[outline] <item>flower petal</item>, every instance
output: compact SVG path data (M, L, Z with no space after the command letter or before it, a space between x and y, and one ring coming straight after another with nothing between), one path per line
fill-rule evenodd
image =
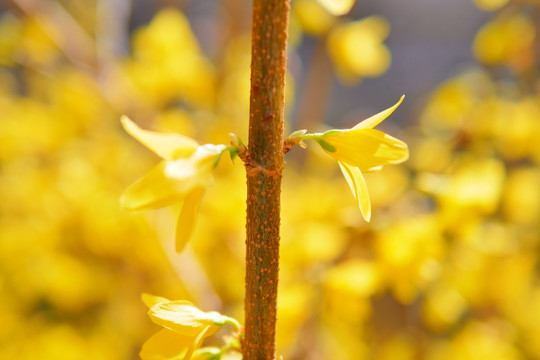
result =
M344 163L338 161L341 170L358 203L358 205L365 220L369 223L371 216L371 208L368 190L363 176L360 170L356 167L351 167Z
M358 168L362 171L367 171L384 165L400 163L408 159L409 154L407 145L404 142L377 130L371 129L360 129L356 130L349 130L338 132L332 132L327 135L323 135L324 140L334 146L336 151L328 153L337 160Z
M163 161L142 178L127 188L120 198L120 203L125 209L130 211L146 209L154 209L170 205L179 202L195 187L201 184L206 179L201 179L188 173L187 165L183 171L186 176L181 177L176 174L171 175L169 169L174 166L165 161Z
M193 354L192 359L197 360L212 360L216 359L216 360L220 358L219 356L223 354L220 348L213 346L206 346L206 347L195 350Z
M144 293L140 296L144 304L149 308L150 308L155 305L162 302L166 302L171 301L167 299L162 297L152 295L150 294Z
M139 355L142 360L178 360L181 355L188 350L193 343L194 337L183 335L167 329L162 329L147 340L143 345Z
M163 207L181 201L183 194L178 194L176 190L175 181L165 175L166 164L164 160L143 177L127 188L121 196L120 201L121 205L127 210L133 211L137 210Z
M393 106L377 114L372 116L369 118L364 120L352 128L351 130L362 129L370 129L375 127L390 115L402 102L405 96L404 94L397 103Z
M354 0L317 0L328 12L335 16L339 16L348 13L354 4Z
M209 326L205 327L201 333L199 333L192 343L188 350L184 356L183 360L190 360L191 357L194 351L201 346L202 342L212 326L208 325Z
M212 325L208 335L211 335L219 330L224 323L224 318L221 314L214 312L204 312L199 309L187 301L179 300L174 301L159 303L152 307L148 313L153 322L164 327L181 334L194 337L198 335L201 331L209 325ZM217 323L222 325L214 325Z
M189 156L196 150L199 144L194 140L188 137L179 134L171 133L162 133L145 130L141 128L127 117L122 115L121 122L125 130L132 136L148 148L161 157L165 159L176 159Z
M182 252L191 236L196 222L196 218L201 200L205 190L203 187L197 187L186 196L180 215L177 222L176 233L176 252L178 253Z

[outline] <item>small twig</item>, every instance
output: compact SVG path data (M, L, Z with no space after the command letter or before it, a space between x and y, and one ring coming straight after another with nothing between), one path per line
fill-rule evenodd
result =
M10 0L13 5L26 15L36 16L36 20L40 23L43 29L55 44L66 56L73 63L91 72L96 72L97 62L94 41L69 13L57 2L37 0ZM45 18L55 24L60 30L61 36L47 31L48 27L44 22Z
M98 60L100 68L106 67L111 62L126 55L128 50L129 34L129 28L128 23L131 10L131 0L100 0L97 4L96 39L96 48Z
M332 79L331 62L328 54L326 50L326 39L322 37L317 39L317 43L312 56L302 90L299 102L296 128L316 128L323 119L327 105L332 84Z

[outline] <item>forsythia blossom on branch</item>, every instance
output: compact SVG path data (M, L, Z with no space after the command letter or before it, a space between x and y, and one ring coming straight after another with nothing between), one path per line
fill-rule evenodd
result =
M227 149L227 145L216 145L210 144L200 145L194 140L179 134L167 133L160 133L144 130L124 116L121 120L123 127L127 132L159 156L165 159L145 176L130 186L121 197L121 204L128 210L137 210L159 208L185 200L177 223L176 234L176 251L181 252L185 246L193 230L200 201L211 178L211 174L222 152Z
M407 160L409 155L407 146L404 142L373 128L390 115L401 103L403 97L393 106L361 122L350 129L336 130L336 129L321 133L306 134L301 136L302 141L309 139L317 141L326 152L336 159L358 203L360 209L365 220L369 221L371 217L371 206L365 181L362 172L371 172L379 170L385 165L392 164L397 164Z
M241 327L235 319L222 315L217 312L206 312L202 311L189 302L182 300L171 301L167 299L146 294L143 294L143 301L150 308L148 313L153 322L165 328L154 334L143 346L139 356L144 360L169 359L179 359L186 360L199 358L196 351L201 345L204 339L214 334L227 324L232 324L237 330ZM205 348L198 351L201 356L206 353L220 350L215 348Z

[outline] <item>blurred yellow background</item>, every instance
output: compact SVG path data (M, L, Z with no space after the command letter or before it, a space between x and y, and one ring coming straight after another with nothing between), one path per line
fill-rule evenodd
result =
M380 128L410 144L411 160L366 176L373 207L372 222L365 223L335 162L314 146L289 152L283 182L281 273L279 296L278 351L288 360L351 359L428 359L540 359L540 180L539 5L537 0L459 0L450 5L418 0L405 3L422 21L400 16L404 6L391 1L359 1L347 16L334 17L313 0L292 0L286 132L301 128L320 131L328 124L344 129L395 103L404 92L406 101ZM174 251L174 229L179 207L136 213L124 212L117 201L124 189L158 163L158 158L122 131L119 120L123 113L145 128L182 133L204 143L227 143L231 131L247 141L250 49L250 4L241 1L10 0L0 3L0 359L137 359L141 344L159 328L148 319L141 292L191 301L201 308L243 319L245 182L243 165L222 159L203 201L196 231L187 249L178 256Z

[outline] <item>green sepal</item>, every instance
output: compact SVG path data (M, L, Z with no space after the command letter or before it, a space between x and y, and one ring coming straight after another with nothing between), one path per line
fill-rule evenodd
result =
M231 349L235 349L239 350L241 349L241 345L240 340L236 337L228 337L226 340L227 347Z
M204 347L199 349L194 352L192 357L197 359L212 360L220 360L223 354L223 350L217 347Z
M228 148L231 161L235 162L234 161L234 159L239 155L239 151L240 151L238 147L232 146Z
M335 135L343 132L345 130L335 129L331 129L333 130L329 130L323 133L322 136L333 135Z
M213 324L217 326L223 326L227 324L234 325L235 329L239 329L241 326L239 322L235 319L224 315L222 315L216 312L216 315L220 315L213 320Z
M301 129L303 130L297 130L291 133L287 138L290 139L303 136L304 135L308 132L307 131L306 129Z
M228 317L223 315L218 312L214 311L211 311L207 313L213 316L212 317L213 325L223 327L227 322Z
M325 150L332 153L336 151L336 148L331 144L322 138L313 139L318 142L321 147Z
M244 144L240 137L233 133L229 133L229 135L232 139L232 142L233 140L235 146L240 147L244 145Z
M214 168L217 167L218 164L224 151L228 149L226 148L218 154L215 161L213 165Z
M236 319L229 317L224 316L226 317L225 323L228 324L232 325L234 326L236 330L240 329L241 327L240 323Z

